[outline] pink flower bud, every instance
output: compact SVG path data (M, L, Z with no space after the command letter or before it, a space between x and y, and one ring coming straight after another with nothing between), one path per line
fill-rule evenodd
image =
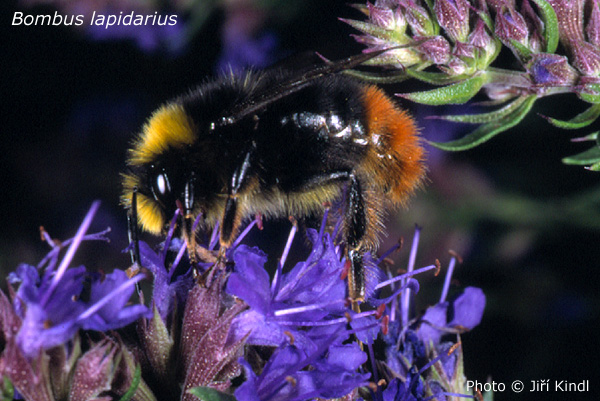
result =
M451 50L450 45L444 37L440 36L435 36L426 39L423 43L419 44L416 48L422 54L425 59L439 65L440 64L444 64L448 62L450 58L450 52ZM415 37L415 39L417 42L425 38Z
M505 44L510 44L511 39L525 45L527 44L528 32L528 28L523 16L516 11L513 7L503 7L496 16L495 33L497 37L501 39Z
M440 25L446 32L453 41L466 42L469 32L469 11L470 7L467 0L439 0L435 2L434 9Z
M574 68L569 65L568 60L565 56L554 54L540 53L534 55L526 67L534 83L538 86L565 86L574 84L578 76Z

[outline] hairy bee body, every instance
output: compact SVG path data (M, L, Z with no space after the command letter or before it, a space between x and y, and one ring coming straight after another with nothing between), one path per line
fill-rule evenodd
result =
M244 218L259 213L266 217L304 217L322 213L325 202L341 204L348 254L354 268L362 270L362 252L376 247L378 234L381 230L384 204L401 205L420 183L424 174L423 153L416 127L411 117L397 106L378 88L336 73L328 73L305 81L281 70L264 73L249 72L240 76L228 76L209 82L161 107L150 118L130 150L128 163L129 172L124 175L124 204L129 205L134 187L138 190L137 212L139 222L145 230L155 233L163 232L179 201L184 206L186 215L195 217L202 213L201 226L208 228L220 223L221 244L226 247L232 242ZM358 300L364 296L363 273L354 271L350 280L350 295Z

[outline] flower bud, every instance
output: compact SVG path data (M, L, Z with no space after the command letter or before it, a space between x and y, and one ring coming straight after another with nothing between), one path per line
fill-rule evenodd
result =
M555 86L569 86L574 84L578 77L578 75L574 68L570 66L566 57L562 55L543 53L533 55L527 66L527 69L535 85L544 87Z
M110 340L106 339L93 347L88 351L79 359L75 368L69 396L69 400L86 400L95 398L103 392L110 390L116 366L119 362L120 356L117 345Z
M592 76L600 76L600 49L592 44L584 41L576 41L572 43L572 49L571 49L573 60L572 59L573 64L583 75Z
M470 7L467 0L439 0L435 2L434 9L440 25L446 32L451 39L456 42L466 42L469 32L469 11Z
M477 56L476 55L478 68L485 69L496 57L500 43L493 39L486 28L485 24L482 20L478 20L473 30L469 35L467 43L474 46L478 49Z
M570 48L575 41L584 41L583 30L583 11L584 1L580 0L547 0L556 13L558 21L561 41L567 48Z
M425 41L419 44L416 48L423 56L423 58L435 64L445 64L449 61L451 48L447 40L441 36L432 36L434 37L424 38L414 37L417 42L423 39L427 39Z
M591 10L588 22L587 21L586 32L588 41L594 45L600 47L600 6L597 0L592 0L591 5Z
M542 52L544 47L545 41L543 31L543 23L540 17L536 13L533 9L529 1L523 1L522 6L520 10L523 17L527 25L529 32L528 44L529 44L528 48L534 52Z
M475 72L476 48L472 45L466 43L462 43L458 42L455 46L452 53L453 56L452 61L448 65L451 69L453 75L466 74L471 74Z
M395 30L398 22L400 26L406 26L404 18L400 12L399 15L395 15L394 11L390 8L386 7L381 7L368 3L367 7L369 18L371 23L377 26L392 30Z
M496 15L495 33L497 37L510 47L510 41L513 40L527 46L528 30L527 25L522 15L517 12L513 7L503 7Z
M468 74L470 70L470 66L458 57L452 57L445 67L442 67L442 70L449 75L456 76L464 74Z
M415 4L410 4L406 9L405 13L406 19L413 32L416 36L430 36L434 35L435 31L434 26L432 22L431 17L426 9Z

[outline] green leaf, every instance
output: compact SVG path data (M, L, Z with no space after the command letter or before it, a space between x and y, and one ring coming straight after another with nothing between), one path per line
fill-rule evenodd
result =
M575 142L592 141L597 141L599 147L600 145L600 130L595 132L587 135L583 137L575 138L574 137L571 141Z
M545 52L550 53L554 53L557 48L559 40L559 34L558 21L557 16L552 6L545 0L533 0L538 7L540 11L541 16L544 22L544 35L546 43L546 47Z
M342 73L354 77L363 81L378 84L385 84L398 83L409 79L409 77L404 70L394 71L387 73L383 72L379 73L375 72L368 72L356 70L347 70Z
M477 114L459 115L452 115L440 116L439 118L444 120L461 123L480 124L488 123L503 118L514 111L516 109L528 98L523 96L518 98L499 109L491 112Z
M127 401L131 400L131 399L136 392L138 388L141 381L141 368L139 364L136 367L130 388L127 391L119 400L120 401Z
M428 142L433 146L440 149L448 151L459 151L471 149L487 141L496 135L509 129L517 125L527 114L531 109L536 99L535 94L526 98L523 103L511 113L498 120L490 122L479 127L476 130L457 140L443 143L437 142Z
M582 87L580 91L577 92L578 96L583 100L589 103L597 104L600 103L600 84L596 83L590 83L592 84L587 84Z
M560 120L544 116L551 124L557 127L565 129L577 129L585 127L593 123L600 115L600 104L593 104L593 105L581 113L571 119L567 121Z
M456 76L449 76L448 74L442 73L422 71L417 70L410 68L405 70L406 75L410 76L423 82L435 85L445 85L461 81L468 77L464 75Z
M431 18L431 22L433 23L434 31L433 35L431 36L435 36L439 35L440 29L439 22L438 24L437 18ZM424 0L425 3L429 12L430 12L430 15L435 16L435 12L433 2L432 0Z
M206 401L236 401L236 398L233 396L219 391L209 387L196 387L189 390L189 393L197 397L201 400Z
M488 29L492 32L494 32L494 23L490 14L486 11L477 10L475 11L478 16L484 23Z
M399 44L405 44L410 42L410 38L402 32L391 30L369 23L361 21L355 20L350 19L340 18L340 20L348 24L352 27L366 34L382 39L393 42Z
M432 105L461 104L465 103L478 93L481 88L487 81L487 74L479 74L460 82L435 89L427 91L399 94L397 95L420 104Z
M8 377L4 376L3 379L3 385L1 389L3 391L0 393L1 399L1 401L12 401L14 397L14 387L11 381Z
M573 156L567 157L562 159L563 163L571 165L591 165L596 163L600 163L600 147L596 146L592 148Z
M598 163L594 163L593 165L589 166L589 170L596 172L600 171L600 162L596 162Z
M509 41L511 45L517 52L522 60L526 60L530 59L532 55L532 51L524 45L517 41L513 39L510 39Z

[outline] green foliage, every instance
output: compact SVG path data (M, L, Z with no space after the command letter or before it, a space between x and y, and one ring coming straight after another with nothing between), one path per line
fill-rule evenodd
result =
M209 387L196 387L189 390L189 392L195 396L200 400L205 401L236 401L236 398L233 396L219 391Z
M487 77L484 73L464 80L460 82L427 91L402 94L402 97L420 104L433 105L458 104L464 104L477 94L482 87L486 83Z
M7 377L3 377L3 381L0 395L1 399L0 400L3 401L12 401L14 397L14 388L11 381Z
M563 163L573 165L588 166L588 169L592 171L600 171L600 136L598 131L583 138L581 139L584 140L595 141L595 146L585 151L580 153L563 159Z
M120 401L128 401L132 399L138 388L141 381L141 368L139 364L136 367L131 385L127 391L119 400Z
M569 120L568 121L564 121L548 117L546 117L549 122L553 125L560 128L567 129L577 129L585 127L593 123L600 115L600 104L594 104L588 108L588 109Z
M396 82L410 78L438 87L428 90L397 94L416 103L435 106L467 103L482 91L495 103L509 101L502 107L494 111L459 116L453 115L439 117L447 121L481 125L462 138L445 143L432 142L433 146L450 151L460 151L470 149L519 124L531 110L535 100L544 97L572 93L590 105L585 111L565 121L542 115L553 126L563 129L582 129L600 119L600 46L599 39L591 33L600 30L600 14L587 12L583 7L572 7L569 0L532 0L533 5L528 2L492 2L469 0L454 1L448 0L415 0L408 5L402 2L383 3L364 8L363 12L370 18L366 21L345 21L364 33L356 38L374 51L384 48L404 47L401 52L392 51L370 61L369 65L377 65L398 71ZM563 163L588 166L593 171L600 170L597 146L580 154L564 158ZM513 54L515 63L507 63L509 68L492 65L503 47ZM394 81L375 74L366 77L381 83ZM418 20L410 17L416 12L412 9L418 10ZM431 24L426 24L425 17L431 18ZM422 29L431 26L439 29Z
M544 23L544 35L546 46L544 51L548 53L554 53L558 46L559 38L559 34L558 19L556 14L554 10L550 4L545 0L532 0L539 8L542 19Z
M487 141L496 135L513 127L519 123L527 114L531 109L536 99L535 95L518 99L509 105L510 112L506 112L506 108L499 110L498 118L492 119L488 122L482 125L472 132L457 140L443 143L439 142L428 142L432 145L440 149L448 151L460 151L473 148Z

